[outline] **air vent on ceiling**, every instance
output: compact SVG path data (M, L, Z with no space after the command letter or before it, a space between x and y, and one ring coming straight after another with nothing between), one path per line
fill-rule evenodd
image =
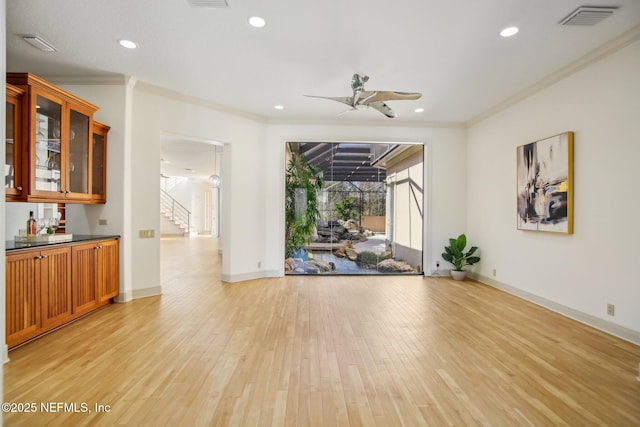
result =
M37 35L23 34L18 35L26 42L38 49L45 52L57 52L58 49Z
M614 13L619 8L615 7L603 7L581 6L560 21L559 24L564 25L568 25L591 26L596 24Z
M228 1L226 0L188 0L188 1L191 6L198 7L206 7L221 8L225 8L229 7Z

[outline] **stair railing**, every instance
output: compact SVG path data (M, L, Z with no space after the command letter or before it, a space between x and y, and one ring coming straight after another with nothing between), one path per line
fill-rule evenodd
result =
M190 220L191 212L174 198L167 192L161 188L161 209L170 215L170 219L175 222L182 224L186 227L186 231L189 232L190 230Z

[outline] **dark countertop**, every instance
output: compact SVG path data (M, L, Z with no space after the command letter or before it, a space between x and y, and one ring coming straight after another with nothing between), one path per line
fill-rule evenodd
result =
M93 235L73 234L72 240L63 242L47 243L49 242L16 242L12 240L5 241L5 246L6 252L23 249L42 247L48 247L52 246L69 244L88 241L97 240L113 239L114 238L119 239L120 235Z

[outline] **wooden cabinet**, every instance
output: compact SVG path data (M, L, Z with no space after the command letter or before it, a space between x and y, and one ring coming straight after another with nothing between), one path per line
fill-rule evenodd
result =
M119 271L119 240L101 241L97 254L97 266L96 271L97 275L96 282L98 293L98 303L102 304L109 301L119 293L119 275L113 273Z
M23 200L26 194L25 187L22 181L25 168L26 158L23 154L22 136L24 133L22 117L23 115L23 99L26 91L7 83L6 88L6 129L5 150L6 154L5 167L5 194L7 200Z
M76 245L72 248L74 293L73 300L73 310L75 314L81 315L109 301L118 294L119 288L119 253L118 240L108 240Z
M107 147L107 137L110 127L101 123L93 121L93 127L92 138L91 159L90 163L91 167L91 192L93 201L97 203L106 203L106 169Z
M68 321L72 314L71 297L71 251L69 247L62 247L60 248L51 249L41 251L40 268L41 290L41 317L42 327L46 329L50 329L58 326Z
M106 163L106 134L109 128L94 121L93 116L98 107L71 94L34 75L27 73L7 73L7 86L13 86L23 91L21 111L22 132L20 139L25 160L21 178L24 182L22 186L24 190L19 195L7 195L7 200L71 203L105 203L105 189L106 173L93 173ZM97 153L93 153L95 135L104 137L98 144ZM94 159L100 164L93 166ZM100 192L94 194L94 189Z
M118 240L114 238L83 243L60 244L47 248L22 250L7 254L6 261L6 341L9 348L13 347L92 311L111 302L112 298L118 295L119 281L119 249Z
M96 280L97 274L97 253L99 246L99 242L93 242L91 243L78 245L73 247L72 251L73 265L74 265L73 274L74 293L73 298L73 312L77 314L83 314L94 309L98 305L97 284Z
M58 326L71 319L71 279L70 275L71 249L66 247L52 249L28 251L17 254L8 255L6 263L6 339L7 345L11 347L34 337L45 331Z

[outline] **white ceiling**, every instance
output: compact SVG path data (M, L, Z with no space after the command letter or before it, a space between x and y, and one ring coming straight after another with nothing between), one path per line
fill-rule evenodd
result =
M222 145L213 141L207 141L195 138L167 133L161 134L161 153L160 166L162 175L172 177L182 176L199 180L207 180L212 174L221 175L220 167L222 152Z
M318 1L296 0L263 1L255 0L228 0L230 8L195 8L186 0L7 0L7 71L28 71L44 77L96 78L133 75L137 81L196 97L232 110L244 112L269 122L290 121L371 121L393 124L400 122L465 124L612 40L640 25L640 0L438 0L330 0ZM421 100L388 102L400 117L392 120L372 110L339 115L346 107L336 102L302 95L344 96L351 95L350 80L354 72L370 75L366 89L423 92ZM584 3L591 6L618 6L620 10L594 26L561 26L557 22ZM37 34L60 50L53 53L42 52L26 44L17 34ZM267 26L259 30L248 26L247 19L254 14L266 18ZM516 25L521 31L511 39L498 36L501 28ZM125 38L139 43L138 50L120 48L116 40ZM274 110L274 104L283 104L285 110ZM424 107L424 113L414 113L416 107Z

